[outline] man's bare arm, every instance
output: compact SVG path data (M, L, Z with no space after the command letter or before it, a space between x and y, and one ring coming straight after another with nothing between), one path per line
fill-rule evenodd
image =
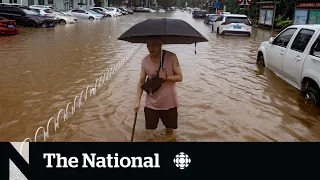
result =
M141 69L140 76L137 88L137 97L136 102L137 102L141 103L140 102L142 95L143 91L141 87L144 83L146 78L146 74L144 69L143 66L144 65L141 65Z
M172 76L167 76L167 81L176 82L182 82L183 78L183 76L180 66L178 59L176 55L174 55L174 59L173 68L174 75Z

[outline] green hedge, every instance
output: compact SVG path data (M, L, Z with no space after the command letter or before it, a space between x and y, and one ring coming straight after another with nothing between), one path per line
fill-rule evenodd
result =
M279 21L276 25L276 27L280 29L281 30L283 30L288 27L292 25L293 24L293 20L282 20L284 21Z
M284 20L283 20L281 16L276 18L275 19L275 28L276 28L282 31L283 30L288 27L292 25L293 24L293 20L288 19Z

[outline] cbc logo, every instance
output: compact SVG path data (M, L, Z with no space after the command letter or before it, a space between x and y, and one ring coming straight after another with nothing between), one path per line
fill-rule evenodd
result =
M173 160L174 163L178 168L183 169L184 169L189 166L189 165L191 161L191 160L188 155L183 152L179 152L181 153L177 154Z

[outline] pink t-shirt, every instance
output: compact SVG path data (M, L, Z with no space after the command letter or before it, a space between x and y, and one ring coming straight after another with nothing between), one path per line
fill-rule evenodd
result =
M179 104L177 96L176 85L176 83L174 82L169 81L165 81L157 92L151 95L149 94L146 95L145 106L148 108L156 110L167 110L173 108L179 108ZM152 62L149 55L147 55L142 61L142 67L145 71L149 79L157 75L157 72L159 68L160 62L156 63ZM171 52L167 51L166 51L164 60L163 67L166 72L168 76L170 76L174 75L173 66L175 54Z

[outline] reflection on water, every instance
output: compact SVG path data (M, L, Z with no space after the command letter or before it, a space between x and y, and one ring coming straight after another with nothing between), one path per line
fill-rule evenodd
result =
M41 126L45 127L50 117L54 116L71 101L86 87L93 84L96 79L105 73L110 66L119 61L136 45L116 40L123 32L136 23L151 17L164 16L184 19L206 36L210 42L197 44L197 54L194 54L194 45L166 45L164 48L177 54L184 74L184 81L178 84L178 93L181 106L179 110L179 127L175 137L169 141L316 141L320 139L319 122L319 110L305 104L299 92L277 77L267 69L258 69L255 64L256 52L261 42L269 39L270 31L255 29L251 38L238 36L219 36L211 32L211 27L204 24L202 19L194 19L186 12L166 13L138 14L116 18L111 18L100 21L83 21L75 25L58 26L50 29L41 29L21 28L20 35L0 38L2 68L0 72L0 131L1 141L21 141L28 137L33 139L35 131ZM147 53L147 46L143 45L134 55L128 66L124 69L104 87L68 120L60 123L60 127L56 133L50 129L50 141L130 141L134 117L133 108L140 69L140 61ZM135 141L146 141L143 108L141 108L138 117L135 136ZM169 140L164 134L164 127L160 122L156 140L160 141ZM144 104L144 97L140 103Z

